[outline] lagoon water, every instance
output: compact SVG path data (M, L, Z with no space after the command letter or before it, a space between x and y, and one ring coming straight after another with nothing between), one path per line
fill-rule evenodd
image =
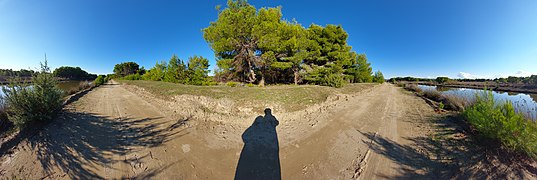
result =
M522 93L504 92L492 91L494 98L501 101L510 101L513 105L517 111L523 113L532 119L537 120L537 94ZM472 99L476 97L476 95L484 93L484 90L464 88L451 88L436 86L419 85L417 86L423 90L437 90L445 94L449 94L469 99Z
M65 82L60 82L58 85L59 88L65 91L69 90L73 88L77 88L79 85L80 81L63 81ZM4 96L4 94L2 90L1 91L2 87L5 87L5 85L0 85L0 97Z

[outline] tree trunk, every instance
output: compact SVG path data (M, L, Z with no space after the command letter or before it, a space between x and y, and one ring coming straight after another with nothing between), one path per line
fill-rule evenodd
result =
M297 70L296 69L292 70L294 71L294 84L297 85L298 85L298 77L299 75Z
M265 80L264 76L262 76L260 81L259 84L260 87L264 87L265 85Z

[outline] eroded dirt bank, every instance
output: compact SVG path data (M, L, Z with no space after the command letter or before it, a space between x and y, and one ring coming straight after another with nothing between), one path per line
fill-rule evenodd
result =
M461 170L451 167L445 167L426 145L433 128L430 122L440 117L422 100L391 85L383 84L352 95L335 95L325 102L296 112L286 112L275 105L267 104L265 112L253 112L247 107L232 107L233 103L193 96L180 96L169 99L158 99L138 87L110 84L95 89L67 107L58 119L48 125L39 133L26 139L8 154L3 154L0 172L2 178L44 179L101 178L113 179L120 178L191 179L231 179L256 174L265 177L288 179L343 179L422 178L453 177Z

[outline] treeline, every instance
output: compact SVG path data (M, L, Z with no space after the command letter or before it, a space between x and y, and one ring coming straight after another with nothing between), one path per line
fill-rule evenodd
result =
M35 75L36 73L36 72L32 70L28 70L22 69L18 71L17 70L7 69L0 69L0 76L11 77L31 77Z
M435 79L426 78L404 77L396 77L392 78L389 80L390 82L405 81L422 81L431 82L444 83L449 81L460 82L488 82L505 83L520 84L533 85L537 85L537 75L530 75L532 76L524 77L520 77L510 76L506 78L484 79L450 79L446 77L438 77Z
M62 67L56 68L53 72L54 77L57 77L62 79L75 80L93 80L97 78L97 75L93 74L90 74L83 70L79 67L75 67L63 66Z
M121 77L126 80L148 80L169 82L186 84L197 85L212 85L216 84L212 78L208 76L209 60L200 56L196 56L190 57L186 63L175 55L173 55L168 62L164 61L155 63L155 66L147 71L143 68L139 68L139 65L134 62L127 62L115 65L114 70L115 77Z
M383 82L384 78L381 72L375 73L375 78L365 55L355 53L347 43L348 35L340 25L328 25L324 27L313 24L306 28L294 21L287 21L282 19L281 7L256 9L245 0L230 1L225 9L219 11L217 20L210 23L209 27L203 29L203 36L215 53L218 68L215 73L216 81L236 81L262 84L266 83L300 83L339 86L344 83L379 82Z

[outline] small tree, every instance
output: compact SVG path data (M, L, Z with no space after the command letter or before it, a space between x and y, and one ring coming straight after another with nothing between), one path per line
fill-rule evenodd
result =
M381 71L380 70L376 72L375 73L373 77L373 81L379 83L384 83L385 81L384 77Z
M53 119L62 106L62 96L63 92L57 88L57 82L51 73L46 61L41 66L41 70L37 75L33 77L33 83L32 85L14 82L6 88L1 88L5 95L4 97L7 109L7 113L9 120L13 122L17 127L22 128L28 123L34 121L47 121Z
M449 81L449 78L447 77L437 77L436 80L437 83L442 84L443 84Z
M113 71L119 77L124 77L124 76L137 73L139 70L139 66L137 63L133 62L123 62L125 63L116 64Z

